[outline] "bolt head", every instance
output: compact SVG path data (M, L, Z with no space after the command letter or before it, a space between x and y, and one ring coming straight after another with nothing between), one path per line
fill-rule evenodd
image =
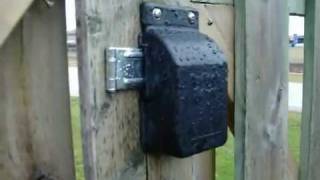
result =
M190 23L194 23L196 20L196 16L194 12L189 12L188 14L188 18Z
M54 0L44 0L44 1L48 8L50 8L54 6L55 4Z
M208 24L210 27L214 22L212 18L209 18L208 21L207 25Z
M160 19L162 14L162 12L160 8L154 8L152 12L153 17L156 19Z

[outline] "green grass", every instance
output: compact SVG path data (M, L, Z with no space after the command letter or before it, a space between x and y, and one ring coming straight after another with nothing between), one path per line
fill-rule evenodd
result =
M217 149L216 152L216 180L233 180L234 174L234 140L233 136L230 132L229 135L228 140L224 146ZM75 158L76 170L76 174L77 180L84 180L83 163L81 136L80 116L79 103L78 98L71 98L72 127L73 133L74 152ZM300 128L300 117L301 119L300 113L296 113L290 112L289 115L288 127L289 131L288 133L289 143L289 148L293 155L297 163L299 158Z
M234 140L233 136L229 130L228 137L228 139L225 145L221 147L216 149L216 180L234 180Z
M219 180L233 180L234 178L234 140L233 136L230 132L227 143L224 146L217 149L216 150L216 179ZM300 113L296 113L290 112L288 118L288 137L289 149L292 153L294 157L293 157L296 162L298 162L299 157L300 129L300 121L301 117Z
M289 73L289 82L295 82L302 83L303 81L303 75L301 74L293 73Z
M289 150L292 152L294 160L297 162L299 162L300 144L300 135L301 117L301 113L297 113L291 112L288 117L288 136Z
M84 180L83 162L82 149L81 127L80 118L79 98L73 97L71 99L71 108L72 128L73 136L74 156L75 160L76 178L78 180Z

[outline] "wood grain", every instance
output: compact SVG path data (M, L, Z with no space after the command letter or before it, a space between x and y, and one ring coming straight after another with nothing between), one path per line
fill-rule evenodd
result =
M26 11L29 7L32 4L33 0L1 0L0 3L0 25L1 23L0 30L0 48L4 42L21 18Z
M206 34L215 40L222 49L228 59L229 73L228 82L229 98L233 101L234 64L234 23L233 19L234 15L232 6L227 6L195 4L191 4L184 1L170 0L161 3L174 4L178 4L184 6L191 6L195 8L199 11L200 23L199 22L201 32ZM211 180L215 178L214 169L214 159L215 154L209 151L192 157L183 159L179 159L165 156L148 156L148 179L153 180L163 179L178 180L184 179L185 180ZM233 118L233 109L230 113L230 118ZM213 25L208 25L208 21L213 21Z
M301 16L305 15L305 6L306 0L288 0L289 6L289 13L292 15L303 15Z
M233 5L234 1L232 0L191 0L191 2L198 3L213 4L218 4L229 5Z
M56 5L49 9L40 1L35 2L28 11L0 50L0 175L1 179L10 180L38 179L41 175L45 178L50 178L62 180L74 180L74 170L72 146L68 83L66 48L66 38L64 13L64 1L56 1Z
M235 138L236 180L284 180L289 179L287 159L288 155L287 139L288 87L288 41L287 37L288 29L288 20L287 1L269 0L240 0L235 2L236 14L236 25L235 29L236 35L236 72L235 95Z
M120 0L102 1L80 0L76 1L77 27L79 67L80 94L82 127L85 168L85 174L87 179L94 180L102 180L106 179L110 180L121 179L139 180L146 179L146 159L140 148L139 141L139 121L138 98L137 92L132 91L128 91L111 94L106 93L105 88L105 76L104 49L110 46L126 46L137 47L137 36L140 29L139 16L139 0Z
M301 16L305 15L305 0L288 0L289 13L292 15L296 15ZM191 0L192 2L199 3L216 4L233 5L234 5L234 0Z
M133 1L126 0L122 1L115 0L109 1L100 1L82 0L77 2L78 51L80 59L79 67L81 111L85 158L85 171L87 179L93 180L112 179L146 179L197 180L214 179L213 168L213 157L212 150L186 159L181 159L165 156L158 156L150 155L147 157L141 152L139 144L139 126L138 97L137 92L131 91L121 92L114 94L107 94L105 91L104 76L104 49L110 46L137 46L136 41L137 35L140 30L139 15L139 6L141 2L137 0ZM232 78L233 66L233 6L196 5L183 0L156 0L155 2L172 5L186 5L195 7L201 12L201 31L214 38L225 52L232 67L230 71ZM208 20L213 20L213 25L208 25ZM234 93L231 88L230 94Z
M306 3L305 32L304 55L305 53L304 68L303 95L302 129L301 135L300 172L300 180L312 180L319 179L320 175L320 172L318 168L320 161L320 131L318 127L320 126L320 113L319 109L320 105L320 95L319 97L320 89L320 54L319 50L320 46L320 2L316 0L308 0Z

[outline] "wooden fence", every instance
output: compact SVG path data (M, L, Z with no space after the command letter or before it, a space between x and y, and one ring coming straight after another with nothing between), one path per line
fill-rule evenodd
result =
M153 0L154 2L171 5L192 6L200 12L200 31L215 39L228 58L229 74L229 125L235 136L235 180L315 180L320 179L318 167L320 163L320 82L320 0ZM66 48L65 13L64 0L1 0L0 5L0 180L75 180L71 133ZM139 122L138 93L132 90L114 94L106 94L104 80L104 49L110 46L137 46L137 35L140 30L139 19L139 6L141 2L150 0L76 0L77 31L82 131L85 175L87 180L215 180L215 154L213 150L182 159L161 155L147 155L142 153L139 143ZM288 14L305 15L304 86L303 102L300 165L295 164L288 149L287 125L288 115Z

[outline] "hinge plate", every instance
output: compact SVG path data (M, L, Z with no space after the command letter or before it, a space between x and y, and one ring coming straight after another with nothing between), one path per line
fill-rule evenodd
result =
M114 92L119 90L123 90L139 88L142 84L144 79L143 76L142 66L143 62L143 54L141 49L135 48L109 47L106 51L106 90L109 92Z

